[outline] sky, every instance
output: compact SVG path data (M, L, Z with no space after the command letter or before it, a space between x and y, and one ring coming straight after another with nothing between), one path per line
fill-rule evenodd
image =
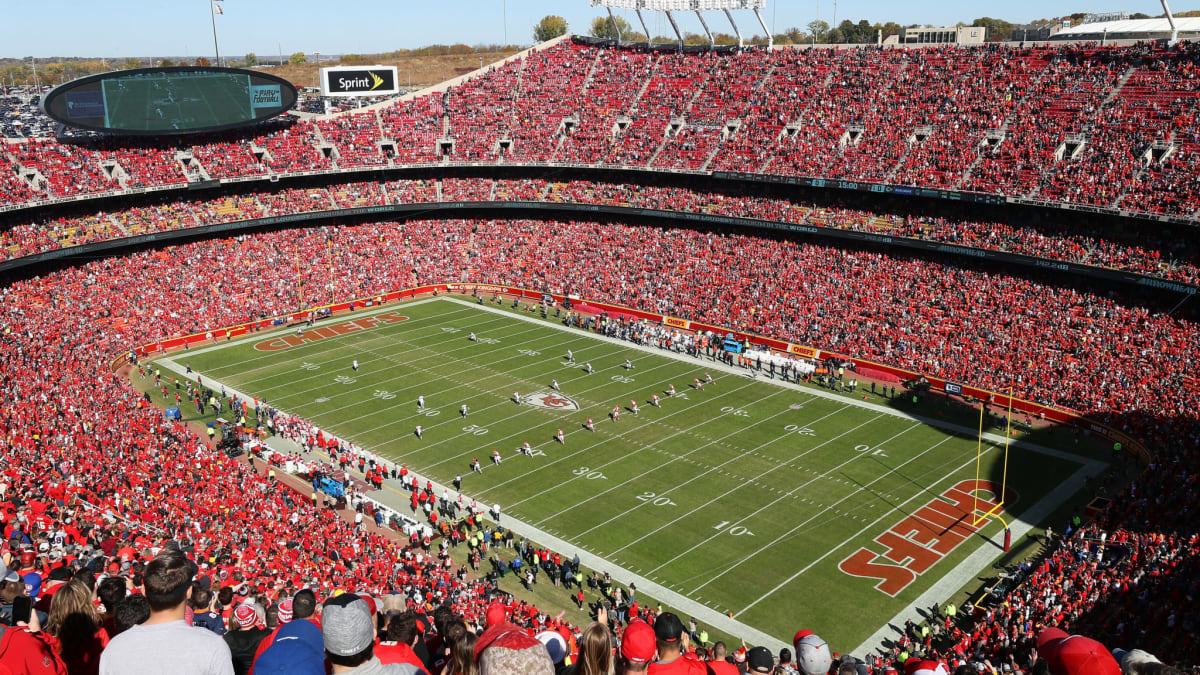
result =
M531 27L547 13L565 16L573 33L586 33L591 20L605 11L584 0L441 0L433 3L405 0L220 0L225 14L216 17L220 51L226 56L290 54L296 52L332 54L382 52L434 44L532 44ZM56 0L45 7L39 2L5 2L0 38L0 57L56 56L101 57L140 56L211 57L214 52L209 0L122 0L114 3L91 0ZM1155 0L986 0L982 2L863 0L778 0L768 0L762 16L775 34L818 18L830 22L848 19L910 24L949 25L987 15L1019 23L1081 11L1102 12L1117 11L1162 13L1161 5ZM752 12L733 12L744 36L762 32ZM670 26L662 15L644 12L652 33L671 34ZM706 20L713 31L731 32L722 13L707 13ZM676 15L684 32L702 32L694 14ZM633 12L620 12L636 27L638 22ZM1177 12L1192 7L1172 7Z

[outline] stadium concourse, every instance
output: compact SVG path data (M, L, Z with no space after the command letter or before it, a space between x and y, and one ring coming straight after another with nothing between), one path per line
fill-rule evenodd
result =
M1115 672L1067 666L1066 655L1099 648L1083 638L1057 639L1048 626L1097 638L1108 648L1141 649L1185 668L1200 663L1194 602L1200 587L1199 393L1185 385L1200 349L1197 307L1131 291L1090 292L1060 277L1014 276L958 259L934 261L725 231L512 219L381 222L256 232L101 258L13 280L1 290L0 512L5 534L1 616L9 620L31 594L45 631L5 630L0 664L15 672L99 672L106 644L123 628L164 613L162 598L183 598L177 548L198 565L187 612L218 633L228 626L229 669L249 666L264 629L292 619L292 631L324 600L324 653L348 657L346 612L361 608L345 591L362 592L390 621L386 637L414 641L416 655L385 641L378 655L458 674L475 655L492 668L528 656L547 668L550 660L506 621L579 645L581 661L612 632L621 640L621 667L636 671L655 635L636 622L571 627L521 602L496 607L487 583L457 570L422 540L397 541L374 529L363 531L275 479L218 453L190 428L167 419L108 365L131 347L294 311L301 281L312 307L423 283L460 279L547 289L809 344L995 390L1012 385L1028 399L1081 411L1145 441L1151 464L1090 521L1067 524L1001 603L981 613L941 613L861 658L868 671L902 670L935 672L929 661L986 663L1004 672ZM196 144L186 165L176 144L36 141L2 145L0 204L20 207L1 234L8 260L89 243L273 215L392 203L499 200L616 204L753 217L965 244L1197 283L1196 244L1138 230L1117 233L1069 214L1053 225L981 215L964 204L933 216L908 205L875 207L837 197L815 204L778 197L623 183L475 178L393 179L267 190L253 182L220 199L135 199L135 189L233 177L285 177L294 172L451 161L576 163L831 177L969 190L1193 219L1197 211L1196 45L896 50L790 50L679 54L562 43L487 72L447 92L253 136ZM61 215L43 203L52 198L87 198L114 191L131 199L123 208ZM325 672L320 648L292 655L291 672ZM664 655L685 628L664 617L654 627ZM447 534L458 542L490 526L472 519ZM809 639L792 656L830 668ZM125 592L142 581L157 605ZM761 650L739 652L751 667L763 664ZM453 156L441 157L437 140L453 137ZM104 614L87 601L96 588Z

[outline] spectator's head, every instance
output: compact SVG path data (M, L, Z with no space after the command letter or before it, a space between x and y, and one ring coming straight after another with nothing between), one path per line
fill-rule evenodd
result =
M293 619L310 619L316 614L317 604L315 593L309 589L302 589L295 594L292 599L293 615Z
M774 658L770 652L766 647L757 646L750 649L747 654L746 663L747 673L766 675L770 673L774 670L775 664Z
M814 633L805 630L797 633L794 639L796 666L800 673L807 675L823 675L829 672L832 662L832 655L826 642Z
M905 664L905 675L949 675L949 671L945 664L936 661L923 659L916 657L910 657Z
M82 581L72 581L63 585L54 593L50 605L47 622L44 628L46 632L59 638L70 640L67 634L72 634L76 637L91 636L100 623L89 589Z
M598 622L593 622L584 629L579 640L579 648L578 665L575 672L589 675L594 674L611 673L614 667L612 651L611 635L606 625Z
M1053 675L1120 675L1121 669L1113 655L1100 643L1087 637L1076 635L1068 635L1060 628L1049 628L1042 631L1037 637L1037 648L1039 656L1047 662Z
M217 594L218 604L223 607L227 607L231 605L233 601L233 588L228 586L220 588Z
M490 627L480 636L476 644L475 651L480 675L553 675L556 670L544 645L517 625L505 622Z
M105 607L105 611L109 614L114 614L116 605L119 601L126 597L127 593L127 588L125 579L118 577L107 577L98 584L97 595Z
M387 629L387 640L402 643L411 646L415 645L417 639L420 634L417 627L417 618L415 613L410 610L390 618Z
M195 572L195 566L180 550L165 549L146 566L143 578L143 587L145 595L153 612L163 612L177 610L182 611L184 604L191 592L191 582Z
M472 632L464 630L452 644L450 658L451 667L448 671L465 675L477 675L478 669L475 659L474 652L478 637Z
M322 631L326 656L333 665L335 673L358 667L372 658L375 634L374 619L366 602L353 593L344 593L326 601L323 606L322 615Z
M240 604L234 609L233 616L237 630L253 630L258 623L258 616L254 606L247 604Z
M792 651L785 647L781 648L778 657L780 665L787 665L791 663L792 659Z
M1115 649L1112 653L1120 668L1122 675L1176 675L1180 672L1174 668L1162 664L1157 657L1140 649L1127 650Z
M143 623L151 617L151 606L145 595L134 594L126 597L116 603L116 608L114 612L114 622L118 632L123 632L135 626Z
M649 663L656 657L657 641L655 630L641 618L632 620L624 631L621 641L620 650L625 673L635 673L646 672Z
M276 605L276 616L278 624L282 625L290 622L294 617L294 600L291 598L285 598Z
M682 650L682 636L684 632L684 627L680 619L674 613L664 612L657 617L654 624L654 628L658 653L661 660L668 660L680 654Z
M722 641L717 641L713 646L711 652L711 660L716 661L725 661L728 655L727 645Z
M212 599L212 595L211 591L200 588L197 586L192 592L188 602L195 612L207 612Z

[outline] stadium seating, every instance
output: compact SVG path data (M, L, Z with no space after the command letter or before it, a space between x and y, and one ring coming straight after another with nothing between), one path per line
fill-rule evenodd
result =
M270 216L373 205L446 201L546 201L562 203L603 204L753 218L790 223L804 223L950 243L1139 273L1190 284L1200 283L1200 252L1194 242L1137 232L1125 234L1104 232L1077 224L999 222L974 218L965 208L959 217L932 217L901 212L871 211L847 205L834 209L780 199L621 184L599 184L582 181L560 182L449 178L441 181L396 180L380 185L361 183L332 185L328 187L252 193ZM149 209L138 207L113 214L127 228L106 230L104 238L118 238L140 233L192 227L263 215L253 203L232 204L222 199L213 206L203 201L179 201ZM0 260L64 247L52 226L30 224L6 233L6 249ZM62 221L78 230L86 218L70 218ZM215 210L220 218L214 222L206 214Z

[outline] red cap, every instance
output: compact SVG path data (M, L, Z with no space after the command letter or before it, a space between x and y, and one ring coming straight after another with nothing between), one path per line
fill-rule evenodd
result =
M22 568L32 566L36 558L36 553L32 551L22 551L20 558L20 564Z
M285 624L291 621L294 615L293 604L293 599L289 597L280 602L277 614L278 620L280 624Z
M507 610L503 604L499 603L493 603L487 608L486 615L486 624L488 627L502 623L507 620Z
M1047 661L1056 675L1121 675L1120 667L1111 653L1098 641L1079 635L1066 636L1062 630L1055 628L1044 630L1038 637L1038 654Z
M234 610L234 615L237 622L243 629L248 629L253 627L257 622L257 616L253 607L244 604L239 606Z
M641 663L651 661L655 656L657 648L654 629L641 618L632 620L623 633L620 650L621 655L629 661Z

